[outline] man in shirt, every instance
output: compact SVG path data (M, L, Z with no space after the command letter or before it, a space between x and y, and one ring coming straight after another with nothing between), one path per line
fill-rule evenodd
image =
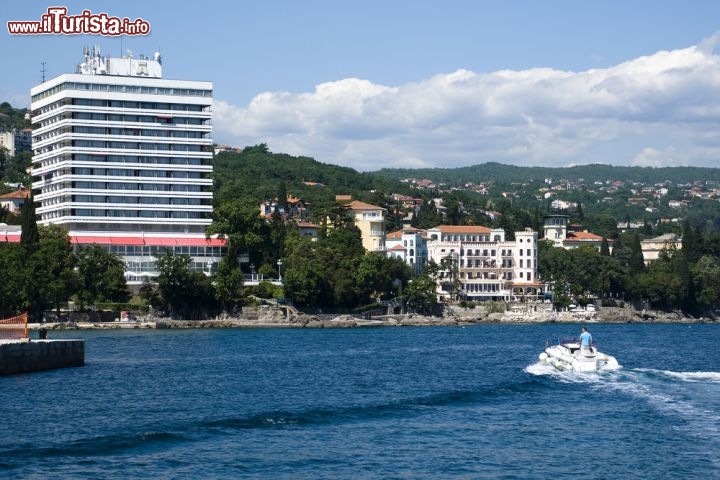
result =
M588 354L592 352L593 343L592 339L592 335L588 332L586 327L582 327L582 332L580 336L581 352L584 354Z

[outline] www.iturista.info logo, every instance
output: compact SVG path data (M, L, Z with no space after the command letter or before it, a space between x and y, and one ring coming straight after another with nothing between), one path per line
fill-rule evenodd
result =
M136 19L132 21L126 17L122 18L110 16L106 13L94 14L89 10L84 10L80 15L67 15L67 7L51 7L47 9L47 13L42 15L40 21L7 21L8 33L15 35L28 35L61 34L71 35L78 34L93 34L113 36L122 35L147 35L150 31L150 24L141 18Z

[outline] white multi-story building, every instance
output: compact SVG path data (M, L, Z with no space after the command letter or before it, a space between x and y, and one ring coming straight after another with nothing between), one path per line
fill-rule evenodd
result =
M15 130L7 132L0 132L0 147L7 149L7 154L11 157L23 152L31 152L31 137L32 129L24 129L22 130Z
M172 80L162 78L162 66L159 53L152 58L138 57L111 58L100 55L99 47L84 50L85 59L74 74L63 74L32 88L32 121L40 126L33 133L34 154L32 167L34 200L37 204L38 223L64 225L75 243L98 243L123 256L128 266L129 280L137 280L154 272L154 255L164 248L191 255L196 269L208 272L221 256L224 243L217 239L206 240L204 230L211 223L212 203L212 83L204 81Z
M447 300L465 299L470 300L504 300L541 299L544 293L545 285L537 280L538 233L531 229L515 232L515 240L506 240L504 229L492 229L480 226L453 226L441 225L427 230L428 244L427 242L428 258L442 267L438 284L440 298Z
M411 268L411 274L414 276L420 275L427 262L428 257L427 246L426 231L412 227L407 228L386 234L385 242L386 248L386 256L390 258L399 258L406 262Z

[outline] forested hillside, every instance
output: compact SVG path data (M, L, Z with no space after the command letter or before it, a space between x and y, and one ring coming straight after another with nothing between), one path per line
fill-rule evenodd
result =
M27 109L19 109L13 108L8 102L0 103L0 132L9 131L15 129L19 130L31 127L30 121L25 118L28 111Z
M245 148L239 152L226 152L218 154L214 159L215 199L216 205L235 200L246 201L257 205L260 201L277 197L280 188L284 188L289 195L294 195L312 203L315 207L322 208L331 205L335 199L335 195L352 195L354 199L370 202L384 202L384 194L401 192L411 193L411 187L396 180L388 179L367 173L360 173L353 169L319 162L309 157L297 157L286 154L270 152L265 144Z
M583 180L585 183L604 182L608 180L619 180L655 184L669 181L673 183L689 183L700 179L720 182L720 168L679 167L652 168L646 167L625 167L600 164L582 165L561 168L543 167L521 167L491 162L472 166L455 168L393 169L382 169L373 173L384 178L398 180L407 178L428 179L436 183L442 183L452 186L461 186L468 182L478 183L489 182L508 184L515 182L541 182L547 178L575 181Z

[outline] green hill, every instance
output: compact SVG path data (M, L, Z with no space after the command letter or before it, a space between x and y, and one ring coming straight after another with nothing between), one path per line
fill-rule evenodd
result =
M19 109L13 108L8 102L4 102L0 104L0 132L14 130L12 129L22 130L31 126L31 122L24 117L28 113L28 109Z
M401 169L382 169L374 173L386 179L401 179L406 178L427 179L452 186L459 186L468 182L478 183L491 182L506 184L517 182L537 182L549 178L573 181L583 180L587 183L610 180L620 180L650 184L661 183L668 181L674 184L681 183L690 183L696 180L720 181L720 168L680 167L652 168L648 167L627 167L596 164L567 167L521 167L491 162L467 167L449 168Z
M271 153L265 144L245 148L239 152L223 152L214 157L215 201L219 203L235 200L254 202L277 197L280 186L284 184L287 194L296 196L311 202L316 207L333 204L336 194L351 195L356 199L378 204L385 199L383 194L399 192L410 193L409 187L396 180L368 173L361 173L351 168L321 163L309 157L298 157L280 153Z

